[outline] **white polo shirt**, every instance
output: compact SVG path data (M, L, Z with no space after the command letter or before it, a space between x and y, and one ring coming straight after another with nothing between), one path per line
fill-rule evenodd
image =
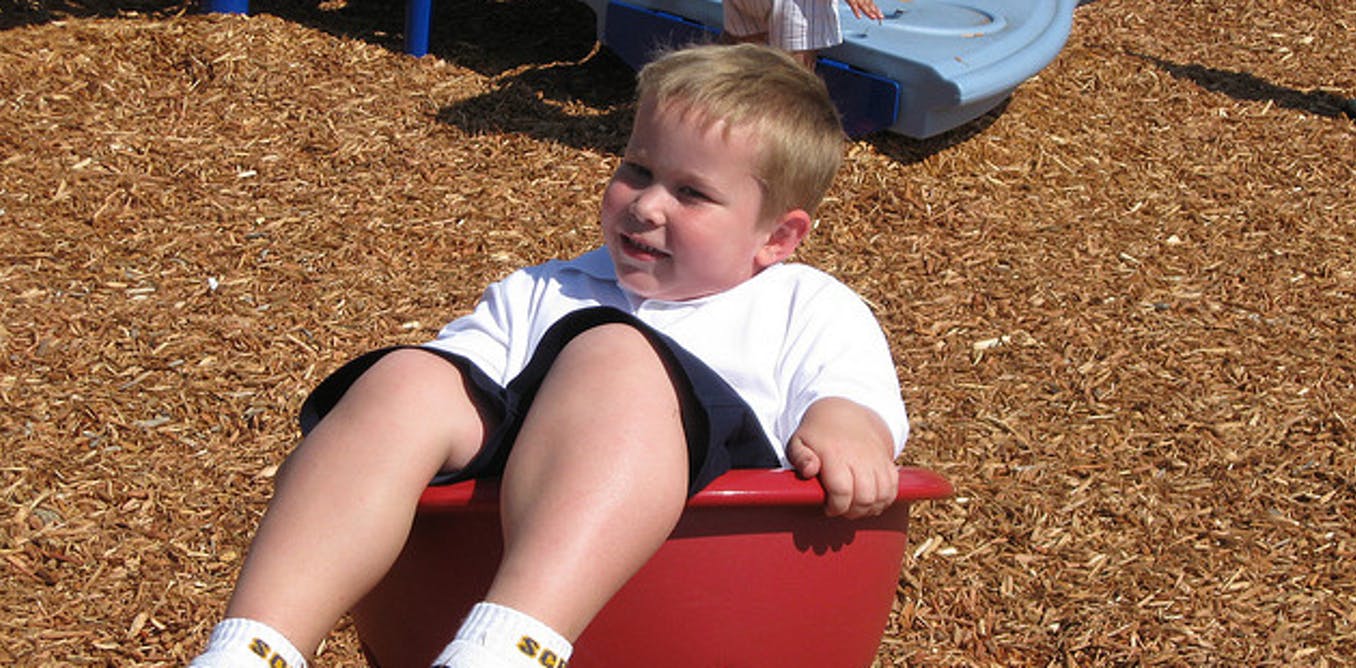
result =
M848 287L822 271L800 264L775 264L728 291L689 301L645 300L626 291L618 284L612 262L604 247L568 261L555 260L519 270L489 286L472 313L448 323L428 346L462 355L502 385L507 385L527 364L545 332L564 315L586 307L609 306L630 314L666 335L707 364L747 402L777 450L777 457L786 467L785 447L809 405L824 397L848 398L877 412L892 431L897 456L908 434L908 421L888 345L878 323L862 299Z

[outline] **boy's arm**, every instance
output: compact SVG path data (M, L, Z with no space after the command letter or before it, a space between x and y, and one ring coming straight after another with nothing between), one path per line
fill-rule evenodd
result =
M826 515L853 518L878 515L894 502L898 489L898 472L893 460L893 439L887 426L875 412L847 399L828 397L815 401L805 412L798 427L789 441L786 452L789 462L802 478L818 477L827 495Z

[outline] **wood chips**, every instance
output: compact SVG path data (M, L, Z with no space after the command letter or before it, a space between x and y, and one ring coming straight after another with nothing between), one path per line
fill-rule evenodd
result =
M938 470L956 484L957 498L914 506L910 548L878 666L1347 665L1356 647L1356 125L1341 108L1356 92L1356 6L1346 0L1101 0L1080 6L1066 50L994 115L929 142L884 135L856 141L800 259L834 272L869 298L890 336L915 428L904 461ZM540 0L440 0L430 58L400 54L401 2L255 2L253 17L211 16L146 0L115 5L0 1L0 496L0 665L181 665L199 649L222 610L277 468L298 435L293 416L307 390L343 360L380 344L424 341L511 268L593 247L598 198L625 141L631 71L593 43L593 16L581 3ZM322 647L319 665L360 665L355 635L344 621Z

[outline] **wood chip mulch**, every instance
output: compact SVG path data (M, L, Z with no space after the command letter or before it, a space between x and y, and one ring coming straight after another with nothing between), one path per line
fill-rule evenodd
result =
M883 135L854 141L816 232L798 258L836 273L870 299L889 333L916 427L903 461L939 470L957 486L956 499L917 505L894 610L877 666L1348 665L1356 651L1356 131L1348 101L1356 95L1356 6L1346 0L1100 0L1079 6L1069 44L1055 61L986 119L931 141ZM416 60L400 53L401 2L258 0L250 17L202 15L190 5L0 0L0 654L0 665L140 666L185 664L220 615L277 468L297 437L293 415L306 391L344 359L381 344L422 341L473 303L483 285L518 266L591 248L599 195L625 140L631 71L593 43L592 15L580 2L439 0L431 56ZM361 664L352 627L343 621L321 649L319 665Z

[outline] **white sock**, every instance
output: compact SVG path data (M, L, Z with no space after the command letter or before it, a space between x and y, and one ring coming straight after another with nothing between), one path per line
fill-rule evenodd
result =
M565 668L572 651L572 644L548 626L528 615L507 607L482 601L475 605L461 626L455 638L434 661L435 666L446 668Z
M245 618L228 618L217 624L210 637L206 649L189 664L189 668L306 668L307 664L301 652L279 632L266 624Z

